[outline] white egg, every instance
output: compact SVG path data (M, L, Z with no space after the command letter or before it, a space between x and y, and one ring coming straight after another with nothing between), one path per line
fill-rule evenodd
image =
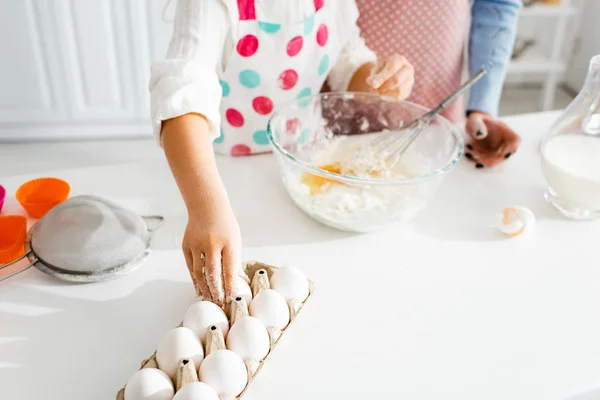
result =
M283 296L276 291L271 289L264 289L259 292L250 304L249 309L250 315L257 318L268 328L274 327L282 330L289 324L290 318L289 308Z
M220 307L213 303L208 301L201 301L195 303L190 306L185 314L183 321L183 326L192 330L200 339L203 344L204 342L209 328L214 325L220 328L224 337L226 337L229 329L229 323L226 314Z
M124 396L125 400L172 400L174 393L174 388L171 379L161 370L154 368L146 368L138 371L129 379L125 387Z
M244 362L235 352L228 350L218 350L209 354L201 365L199 372L199 379L213 388L219 394L225 394L237 396L243 391L247 384L247 370Z
M243 297L246 301L247 305L248 303L249 305L252 300L252 292L250 287L248 283L242 278L238 276L236 279L237 296Z
M165 372L169 377L174 378L180 361L185 358L193 360L195 367L199 366L204 357L203 347L198 338L190 329L183 327L178 327L168 332L159 344L156 353L156 359L159 369Z
M227 338L227 348L240 356L243 360L252 359L259 361L265 358L270 349L270 340L268 332L263 323L259 319L249 316L241 319L234 324L231 329Z
M172 400L219 400L219 396L214 389L205 383L199 382L194 382L185 385L180 389Z
M519 206L504 208L499 217L498 230L509 237L516 237L532 231L535 225L535 217L532 211L525 207Z
M299 301L303 301L309 296L309 288L308 281L304 274L299 269L290 267L281 267L271 276L270 283L271 287L282 295L286 301L294 300Z

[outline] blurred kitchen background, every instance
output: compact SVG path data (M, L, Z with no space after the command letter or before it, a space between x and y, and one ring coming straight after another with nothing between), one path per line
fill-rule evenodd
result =
M164 56L171 33L174 3L163 12L166 0L0 0L0 48L2 52L0 67L0 141L81 138L134 137L150 135L148 91L149 64ZM590 57L600 52L600 0L552 0L538 1L524 0L525 6L522 11L518 38L501 104L501 115L508 115L564 108L582 86Z

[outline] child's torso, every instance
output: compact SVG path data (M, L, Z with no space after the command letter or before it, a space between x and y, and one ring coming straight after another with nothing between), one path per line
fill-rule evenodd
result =
M225 69L219 75L223 96L220 108L223 118L220 137L215 140L215 149L218 153L236 156L268 152L267 125L274 106L298 98L318 93L339 54L339 47L332 43L331 14L323 0L311 0L314 8L312 14L304 15L297 22L283 23L271 20L260 20L262 13L258 6L259 2L252 0L237 0L239 18L233 31L233 51L230 55ZM263 5L268 4L270 0L262 1Z

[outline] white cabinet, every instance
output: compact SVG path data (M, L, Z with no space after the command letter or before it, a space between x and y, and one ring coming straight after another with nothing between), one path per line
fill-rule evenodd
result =
M168 0L0 0L0 47L2 51L0 66L0 140L14 140L34 138L47 139L70 137L101 137L150 134L148 83L151 62L165 55L173 24L163 21L163 9Z
M48 17L45 1L38 5L32 0L0 0L0 122L37 122L62 120L65 116L60 97L60 86L57 81L60 70L49 39L53 29L53 23Z

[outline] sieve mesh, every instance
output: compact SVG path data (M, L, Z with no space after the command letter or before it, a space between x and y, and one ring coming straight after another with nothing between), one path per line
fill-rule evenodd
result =
M31 248L37 259L43 264L68 271L90 273L116 268L138 259L146 250L149 240L149 232L143 219L136 214L102 198L91 196L78 196L65 201L54 208L41 220L35 225L31 233Z

